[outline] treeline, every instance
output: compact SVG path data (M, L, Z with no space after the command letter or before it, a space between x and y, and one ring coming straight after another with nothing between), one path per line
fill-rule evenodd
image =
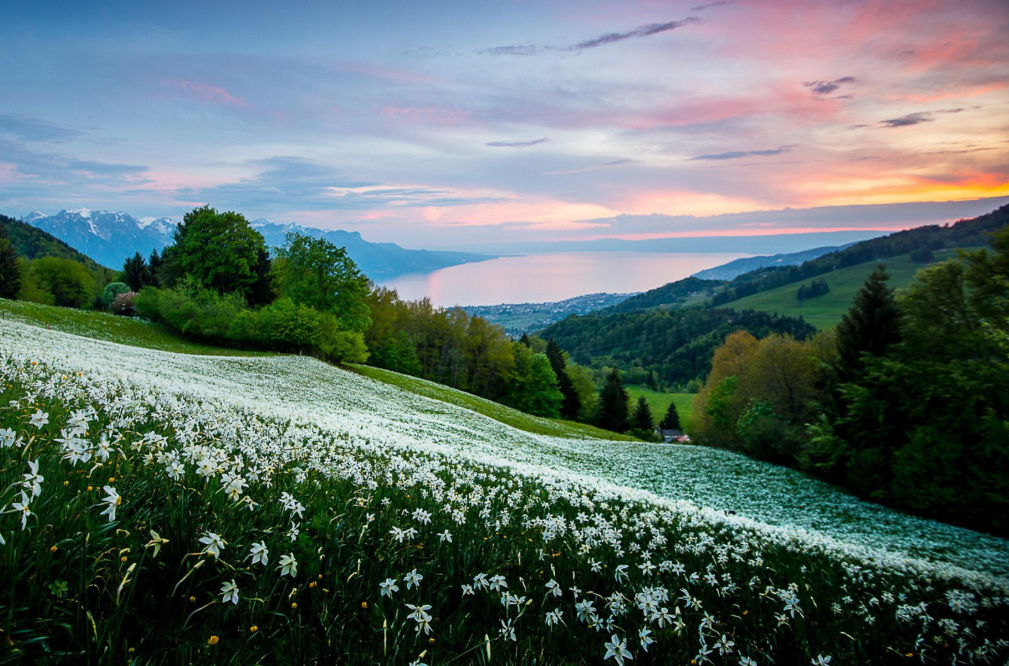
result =
M713 297L715 293L714 289L723 284L724 280L710 280L688 277L631 297L616 305L603 309L600 313L629 312L663 306L680 306L686 304L691 297L701 294L707 297Z
M797 298L800 302L824 295L830 292L830 288L825 280L814 280L808 285L801 285L797 291Z
M582 316L572 316L543 330L541 336L551 337L579 363L596 367L618 367L630 372L649 376L654 372L658 382L668 386L682 386L696 379L703 379L710 371L713 351L734 331L743 329L760 338L775 333L788 334L799 339L812 336L816 329L799 318L750 310L737 311L721 308L688 307L680 309L608 314L598 313Z
M992 235L991 250L962 252L959 258L926 267L898 297L887 285L886 269L879 268L869 278L836 330L803 342L778 334L759 341L742 331L729 336L714 356L711 372L695 403L692 434L699 443L728 448L807 471L868 498L925 516L1004 536L1009 535L1009 226Z
M100 265L49 234L17 220L0 215L0 297L75 308L102 307L102 292L114 276L113 271Z
M915 261L927 261L933 251L948 248L982 246L987 243L988 234L1009 223L1009 206L1004 206L991 213L945 226L931 225L894 233L883 237L863 241L796 266L762 268L742 275L725 284L711 300L712 306L719 306L750 295L819 276L838 269L906 254L915 253Z

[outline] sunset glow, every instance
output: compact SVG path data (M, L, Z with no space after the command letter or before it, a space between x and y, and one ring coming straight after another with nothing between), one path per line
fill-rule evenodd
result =
M360 231L366 238L414 247L446 247L508 240L634 238L907 227L967 215L949 206L874 222L862 208L805 225L788 222L774 211L992 199L990 210L1009 194L1009 9L1003 0L917 0L670 2L555 1L532 3L390 3L379 13L366 4L219 2L201 10L188 1L157 9L139 3L75 4L57 17L29 2L5 10L9 36L0 47L0 86L11 93L0 104L0 209L15 215L79 206L126 210L138 216L175 216L202 202L274 221ZM627 216L649 216L649 226L621 223ZM677 221L686 215L697 219L688 229ZM764 211L756 223L745 215Z

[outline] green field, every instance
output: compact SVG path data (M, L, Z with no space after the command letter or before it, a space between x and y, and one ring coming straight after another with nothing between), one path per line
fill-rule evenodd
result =
M801 317L819 330L826 330L833 327L839 322L868 276L880 262L885 264L890 277L890 286L899 289L909 285L917 272L923 265L911 261L908 254L881 261L869 262L834 271L818 277L786 285L731 302L725 305L736 310L749 309ZM813 279L826 281L831 290L827 294L801 302L796 298L800 285L811 283ZM956 249L936 252L936 261L956 257Z
M684 430L689 430L692 411L692 406L695 394L687 393L672 393L655 391L645 386L639 385L627 385L626 388L631 400L632 410L639 397L644 396L649 405L654 419L658 422L664 417L671 401L675 403Z

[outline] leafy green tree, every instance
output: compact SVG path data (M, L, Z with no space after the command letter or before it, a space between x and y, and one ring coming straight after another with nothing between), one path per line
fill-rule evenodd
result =
M10 241L6 238L1 227L0 230L0 298L13 299L17 297L22 285L22 278L21 265L14 248Z
M85 265L72 260L53 257L42 257L31 261L29 267L34 281L40 289L52 295L54 304L63 307L80 308L90 302L95 285L94 275Z
M514 368L511 373L506 399L507 404L530 414L554 418L559 416L563 397L557 387L557 379L545 355L536 353L519 342L514 342Z
M251 294L259 294L265 290L257 282L267 279L261 267L266 249L262 235L251 227L243 215L233 212L220 213L207 205L187 213L174 233L174 244L165 250L164 260L167 265L163 270L169 279L169 286L185 275L191 276L199 286L213 289L221 293L237 293L248 301Z
M842 383L858 376L863 368L863 354L881 356L892 346L901 341L900 321L901 315L895 300L893 290L885 285L889 278L884 266L880 265L869 277L856 296L851 307L843 316L837 328L837 339L838 357L836 370Z
M602 428L615 432L622 433L628 429L628 402L629 398L627 392L623 387L619 372L615 369L610 372L605 384L600 392L599 405L598 425Z
M681 430L681 423L679 414L676 407L675 402L670 402L669 407L660 425L661 429L677 430Z
M637 402L630 420L632 428L636 430L651 431L654 427L654 420L648 403L644 396L640 396Z
M105 286L101 295L101 302L104 308L108 308L117 295L131 291L130 286L123 282L114 282Z
M367 278L363 276L344 248L339 247L328 241L290 232L286 238L286 244L278 253L277 271L281 292L296 303L303 304L321 311L335 314L341 326L347 330L363 332L371 325L370 313L366 300L369 291Z

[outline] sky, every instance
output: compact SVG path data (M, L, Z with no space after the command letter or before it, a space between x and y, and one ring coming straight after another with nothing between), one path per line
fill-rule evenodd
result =
M0 212L14 216L77 207L123 210L137 216L176 217L202 204L276 222L360 231L367 240L396 242L407 247L447 247L506 242L903 228L992 210L1009 196L1009 6L1005 0L722 0L713 2L640 0L317 2L39 2L7 3L0 58Z

